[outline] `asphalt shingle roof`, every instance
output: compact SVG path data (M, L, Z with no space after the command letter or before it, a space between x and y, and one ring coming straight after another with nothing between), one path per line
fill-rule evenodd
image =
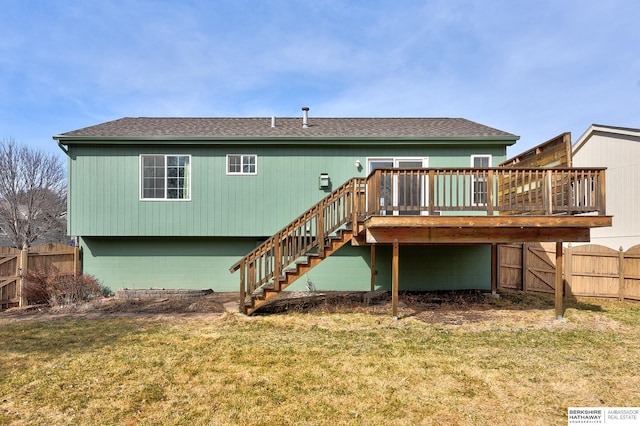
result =
M387 138L397 137L432 138L491 137L518 139L515 135L461 118L322 118L313 116L308 119L309 128L303 128L302 118L286 118L276 117L276 127L271 127L272 117L258 118L163 118L141 117L135 118L127 117L54 136L56 139L93 137L100 138L137 138L152 137L157 138L220 137L241 138L246 137L273 138L304 137Z

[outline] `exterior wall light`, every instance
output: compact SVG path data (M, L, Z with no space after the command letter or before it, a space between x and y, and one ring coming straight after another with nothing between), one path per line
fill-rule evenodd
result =
M328 173L321 173L319 177L318 182L319 189L329 189L330 187L330 179Z
M358 159L356 160L355 161L355 167L359 170L361 167L361 163L359 159Z

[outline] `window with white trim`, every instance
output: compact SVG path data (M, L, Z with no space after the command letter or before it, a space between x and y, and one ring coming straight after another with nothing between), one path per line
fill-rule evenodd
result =
M474 174L472 178L472 205L486 205L488 196L487 191L487 178L486 174ZM491 155L471 155L471 167L476 168L487 168L491 167Z
M227 175L257 175L257 155L253 154L229 154L226 156L227 168Z
M145 154L140 156L141 179L140 190L140 199L145 200L190 200L190 187L191 183L190 174L191 155L175 155Z

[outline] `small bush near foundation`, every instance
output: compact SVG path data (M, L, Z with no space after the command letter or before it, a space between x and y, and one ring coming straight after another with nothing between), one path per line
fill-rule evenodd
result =
M91 275L80 275L74 276L70 274L65 274L54 271L48 271L31 271L24 278L24 282L23 293L29 304L48 304L51 306L60 306L73 304L91 299L111 290L101 285L98 279Z

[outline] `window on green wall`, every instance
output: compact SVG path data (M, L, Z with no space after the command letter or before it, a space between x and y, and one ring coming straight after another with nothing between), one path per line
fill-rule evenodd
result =
M473 176L472 181L473 194L472 195L473 205L486 205L488 200L487 199L488 192L487 183L487 177L485 173L481 173ZM476 168L487 168L491 167L491 155L471 155L471 167Z
M191 155L153 155L140 155L141 171L141 189L140 198L143 200L190 200L190 171Z
M228 154L226 158L227 158L227 175L257 175L257 155L253 154Z

